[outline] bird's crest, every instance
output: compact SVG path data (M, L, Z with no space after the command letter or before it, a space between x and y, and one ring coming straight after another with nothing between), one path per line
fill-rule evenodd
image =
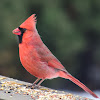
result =
M35 15L37 14L33 14L23 22L20 26L21 28L25 28L29 30L34 30L34 29L36 25L36 20L37 22Z

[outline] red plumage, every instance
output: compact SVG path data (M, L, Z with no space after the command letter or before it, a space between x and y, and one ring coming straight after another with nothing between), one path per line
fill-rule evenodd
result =
M25 69L31 74L38 78L38 80L35 81L36 84L39 79L41 79L42 79L38 85L40 85L44 79L50 79L58 77L60 77L71 80L73 82L79 86L84 90L89 93L93 96L97 98L99 97L89 89L82 83L67 72L67 71L61 63L51 52L42 41L36 29L36 18L34 13L33 15L32 15L24 22L17 28L14 30L13 31L14 34L18 35L20 43L19 41L19 52L20 60Z

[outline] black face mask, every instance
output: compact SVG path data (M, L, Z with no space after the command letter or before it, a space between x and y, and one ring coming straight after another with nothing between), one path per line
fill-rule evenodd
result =
M17 28L21 31L21 35L18 35L19 43L22 43L22 39L23 35L26 30L27 29L19 27Z

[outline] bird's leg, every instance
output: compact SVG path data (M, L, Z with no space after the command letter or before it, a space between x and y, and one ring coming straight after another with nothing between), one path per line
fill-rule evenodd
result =
M33 86L41 79L39 78L37 78L33 84Z
M29 86L26 87L29 87L34 88L36 84L40 79L41 78L37 78L33 84Z
M46 79L42 79L36 86L36 84L40 79L39 78L33 83L32 88L39 88L40 84Z
M40 85L45 79L42 79L37 85L38 88Z

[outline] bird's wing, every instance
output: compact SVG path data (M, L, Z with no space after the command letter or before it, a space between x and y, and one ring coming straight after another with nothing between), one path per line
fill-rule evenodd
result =
M40 59L40 60L47 63L48 65L49 66L62 71L67 72L63 65L61 63L51 52L46 46L47 45L42 44L44 45L41 45L37 50L38 55L39 53Z
M60 61L57 60L59 59L53 59L49 61L48 60L48 64L49 66L62 71L67 72L67 71L64 67L60 62Z

